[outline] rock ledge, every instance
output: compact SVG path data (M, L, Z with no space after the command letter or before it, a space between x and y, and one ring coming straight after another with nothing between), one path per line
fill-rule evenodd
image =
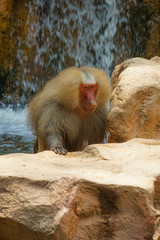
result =
M140 139L134 139L127 142L123 143L93 145L89 146L82 152L68 153L67 156L57 156L52 152L48 151L36 154L13 154L5 155L0 157L0 240L35 240L39 239L43 240L81 240L102 240L107 239L112 240L152 239L156 240L160 239L159 219L160 201L160 141Z

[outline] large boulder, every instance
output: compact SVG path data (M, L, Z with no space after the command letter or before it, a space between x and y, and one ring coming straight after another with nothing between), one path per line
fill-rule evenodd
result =
M160 233L159 229L160 221L160 214L159 216L160 205L160 142L153 140L136 139L123 143L118 144L94 145L89 146L82 152L68 153L67 156L59 156L50 151L47 151L36 154L9 154L0 157L0 240L77 240L130 240L135 239L139 240L152 239L156 240L160 239Z
M147 138L160 139L160 57L155 57L150 60L145 59L141 58L134 58L126 61L121 64L116 66L112 75L111 83L112 85L112 89L110 111L108 117L108 127L110 134L109 142L123 142L133 138Z

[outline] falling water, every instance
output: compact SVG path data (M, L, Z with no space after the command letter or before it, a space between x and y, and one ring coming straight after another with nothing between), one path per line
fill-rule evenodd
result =
M94 0L79 1L65 0L56 1L50 0L35 0L24 2L28 13L26 22L27 30L25 30L25 39L21 39L18 35L16 41L17 60L19 64L19 86L21 94L19 97L19 102L25 105L33 94L41 88L44 84L48 80L61 70L72 65L78 66L83 65L95 66L103 69L110 76L113 66L114 54L115 50L114 39L118 18L118 12L116 4L116 0L106 0L102 1ZM9 108L0 108L0 137L1 153L12 152L31 152L31 146L33 141L33 137L27 127L26 124L27 109L15 111Z
M23 46L24 42L19 40L19 47L17 51L17 59L19 60L21 67L21 86L23 89L23 97L27 97L26 92L34 93L42 87L46 81L47 81L60 71L65 68L72 65L78 66L83 65L95 66L101 68L106 71L109 76L113 67L114 54L115 50L114 39L118 17L118 11L116 5L116 0L108 0L99 2L94 0L78 1L73 1L69 0L63 1L41 0L33 0L33 2L26 3L26 8L28 8L28 14L27 23L28 29L25 41L25 50ZM31 53L26 56L26 48L30 49ZM27 101L27 99L23 99L23 101Z
M27 43L30 48L36 47L36 53L34 57L34 63L42 67L45 66L46 71L51 67L56 67L57 71L61 71L66 60L65 58L69 57L73 59L76 66L83 65L85 64L99 67L105 70L109 74L112 66L115 48L113 41L113 38L116 32L116 28L118 17L118 12L115 0L108 0L104 1L99 4L95 4L96 1L92 0L80 1L79 2L67 0L58 2L50 0L34 0L33 6L29 2L28 21L27 19L28 29ZM39 20L33 22L34 13L39 11ZM44 55L47 56L48 62L44 61ZM24 58L20 57L21 61Z

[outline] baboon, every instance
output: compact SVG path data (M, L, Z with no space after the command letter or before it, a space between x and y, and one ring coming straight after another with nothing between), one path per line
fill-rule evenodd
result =
M100 69L91 67L84 66L82 67L70 67L60 72L56 77L49 81L39 93L32 100L29 105L29 121L34 132L37 138L34 145L34 153L46 150L52 150L56 153L65 155L69 151L79 151L89 144L100 143L105 139L107 129L106 125L107 119L107 106L106 106L110 93L110 86L108 78L104 71Z

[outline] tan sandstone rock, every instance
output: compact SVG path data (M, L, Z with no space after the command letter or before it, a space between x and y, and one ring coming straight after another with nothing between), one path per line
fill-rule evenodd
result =
M160 239L160 153L160 141L139 139L135 139L124 143L93 145L89 146L82 152L68 153L67 156L59 156L50 151L47 151L36 154L9 154L0 157L0 240L136 240L156 240Z
M121 64L116 66L112 75L111 83L112 85L111 104L110 111L108 117L108 127L110 134L109 142L123 142L133 138L149 138L160 139L160 57L155 57L150 60L145 59L141 58L134 58L126 61Z

